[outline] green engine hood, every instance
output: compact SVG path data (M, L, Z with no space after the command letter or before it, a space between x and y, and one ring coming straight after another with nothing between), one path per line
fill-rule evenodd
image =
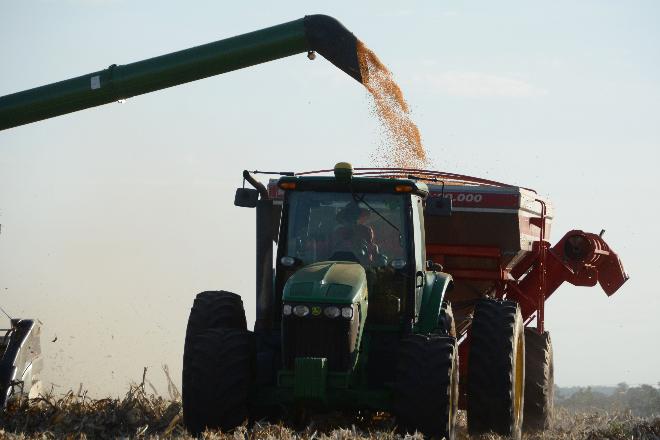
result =
M283 301L349 304L367 300L367 280L364 268L357 263L349 262L326 261L311 264L300 269L289 278L284 287L283 294Z

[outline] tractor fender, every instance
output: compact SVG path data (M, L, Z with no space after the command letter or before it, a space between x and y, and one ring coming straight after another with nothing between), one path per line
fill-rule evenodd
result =
M422 333L433 333L438 328L439 318L443 301L447 293L453 286L453 277L447 273L441 272L430 271L425 273L425 281L420 308L418 315L417 332Z

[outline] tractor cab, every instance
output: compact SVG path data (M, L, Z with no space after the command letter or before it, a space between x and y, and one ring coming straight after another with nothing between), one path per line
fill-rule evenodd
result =
M423 206L427 191L426 185L410 179L389 179L353 176L351 164L341 163L335 167L334 176L284 176L277 183L279 189L284 190L275 277L275 296L283 298L282 317L302 318L315 312L331 319L340 318L341 306L349 307L362 301L359 312L367 324L411 327L414 323L424 282L425 260ZM364 293L353 289L365 279ZM347 308L345 316L351 315Z

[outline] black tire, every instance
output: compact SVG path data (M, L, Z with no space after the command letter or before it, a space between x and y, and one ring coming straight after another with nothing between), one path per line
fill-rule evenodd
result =
M241 297L234 293L226 291L205 291L197 294L191 309L187 325L184 347L184 360L187 356L187 352L186 347L190 347L189 339L193 336L212 328L227 328L232 329L247 330L245 313ZM186 374L185 365L184 361L184 367L183 374Z
M551 426L554 394L554 374L552 342L548 331L539 334L536 328L525 328L525 401L523 430L528 431L548 430Z
M452 308L450 303L445 300L442 304L440 314L440 325L443 332L447 335L456 338L456 327Z
M247 330L247 326L243 304L241 297L234 293L226 291L205 291L198 294L195 299L190 313L186 332L186 336L198 333L211 328L230 328L243 330Z
M245 330L215 328L193 335L187 342L188 357L184 359L184 368L189 374L183 374L182 393L183 417L185 427L192 435L199 435L207 428L228 431L243 423L248 416L249 397L254 378L254 338L252 333Z
M455 338L435 335L409 335L402 339L397 364L393 408L400 430L418 431L427 436L453 440L456 435L456 416L458 408L458 352Z
M524 351L524 337L522 317L517 302L505 301L484 298L476 301L471 330L471 338L468 361L467 406L468 429L471 434L479 434L492 431L498 434L517 438L521 437L524 401L524 366L525 362Z

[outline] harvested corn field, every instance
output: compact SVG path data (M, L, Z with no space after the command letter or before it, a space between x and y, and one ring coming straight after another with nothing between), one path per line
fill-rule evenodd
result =
M277 14L210 3L201 8L133 2L41 2L39 7L1 6L5 47L0 96L0 311L11 321L1 340L0 397L0 438L427 438L466 439L528 438L658 438L659 410L633 407L620 399L607 406L578 406L601 396L575 392L553 411L555 375L563 383L657 383L660 357L651 349L657 297L651 296L653 234L631 220L630 210L611 209L613 199L653 210L653 147L657 132L650 105L631 95L658 96L648 79L656 64L633 72L656 31L651 14L638 7L606 12L626 19L643 38L636 42L619 22L573 5L569 21L549 8L525 15L525 8L406 5L406 9L353 4L343 12L348 28L336 18L278 3ZM125 389L135 366L176 364L176 382L162 395L145 379ZM640 276L625 288L633 293L606 305L558 292L593 286L612 297L630 279L622 263L625 252ZM610 182L612 173L636 184L629 195ZM547 192L552 194L566 219L558 222ZM597 230L561 229L569 224L590 224Z
M35 399L15 401L1 417L0 439L54 439L58 438L77 439L158 438L193 439L183 428L180 401L149 394L145 385L133 385L123 399L88 399L86 393L70 392L63 396L46 395ZM228 433L209 431L203 434L202 439L341 439L345 440L423 438L420 434L404 435L396 431L393 420L382 415L378 417L348 416L335 413L316 417L295 428L292 422L268 423L264 421L255 421L251 426L243 425ZM553 428L543 433L532 433L524 437L528 439L569 439L654 440L660 438L660 417L649 418L635 417L626 413L570 412L565 409L559 409L556 414ZM457 440L473 439L494 440L504 438L496 435L469 436L467 432L465 413L461 412L458 417Z

